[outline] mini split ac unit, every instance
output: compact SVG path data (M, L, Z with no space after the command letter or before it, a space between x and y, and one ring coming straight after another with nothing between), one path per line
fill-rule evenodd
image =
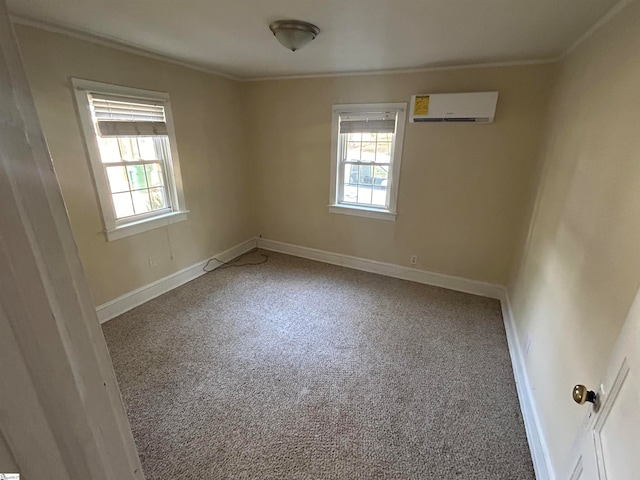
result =
M421 94L412 96L410 115L410 122L414 123L423 122L474 122L493 123L498 96L497 92L454 93L442 94Z

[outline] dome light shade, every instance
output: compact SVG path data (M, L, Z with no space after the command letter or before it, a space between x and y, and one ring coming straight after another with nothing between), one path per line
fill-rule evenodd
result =
M270 24L269 27L277 39L283 46L292 51L298 50L310 42L319 34L320 30L317 26L306 22L294 20L279 20Z

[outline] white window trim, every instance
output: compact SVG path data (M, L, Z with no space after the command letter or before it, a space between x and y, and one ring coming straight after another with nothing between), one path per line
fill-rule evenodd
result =
M367 218L395 221L396 217L396 213L395 213L383 208L371 208L358 205L338 204L328 204L330 214L331 213L359 216Z
M331 175L330 196L328 208L330 213L345 214L377 219L395 221L397 213L397 199L399 188L400 168L401 164L406 117L407 103L374 103L372 104L337 104L332 107ZM385 110L397 112L397 119L395 137L392 155L392 169L390 181L388 185L389 191L389 208L378 208L373 206L353 205L339 202L339 180L338 157L339 123L340 113L353 112L387 111Z
M112 241L178 222L186 220L188 211L185 206L184 194L172 113L168 93L153 91L98 82L75 78L71 79L88 156L102 214L105 235L108 241ZM166 163L166 170L165 175L167 183L166 187L171 203L171 211L162 210L156 214L151 213L143 217L132 216L130 220L116 219L112 203L108 180L105 173L94 128L88 94L93 92L104 94L109 94L140 99L159 101L163 103L171 153L171 161Z
M163 214L133 222L120 226L114 228L105 232L108 240L113 241L147 231L183 221L187 219L187 215L190 211L177 211Z

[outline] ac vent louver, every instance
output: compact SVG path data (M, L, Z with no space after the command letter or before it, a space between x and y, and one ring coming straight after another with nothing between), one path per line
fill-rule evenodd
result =
M498 92L471 92L469 93L425 94L412 96L410 115L410 122L415 123L454 122L461 123L493 123L498 96Z

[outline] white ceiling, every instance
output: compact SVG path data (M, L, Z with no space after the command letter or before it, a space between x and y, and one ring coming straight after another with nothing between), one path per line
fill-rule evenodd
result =
M102 37L211 70L243 78L404 69L486 63L554 59L564 52L614 6L618 0L8 0L9 9L15 15L70 30ZM321 34L310 44L298 52L288 51L277 42L267 27L271 21L290 18L308 21L320 26Z

